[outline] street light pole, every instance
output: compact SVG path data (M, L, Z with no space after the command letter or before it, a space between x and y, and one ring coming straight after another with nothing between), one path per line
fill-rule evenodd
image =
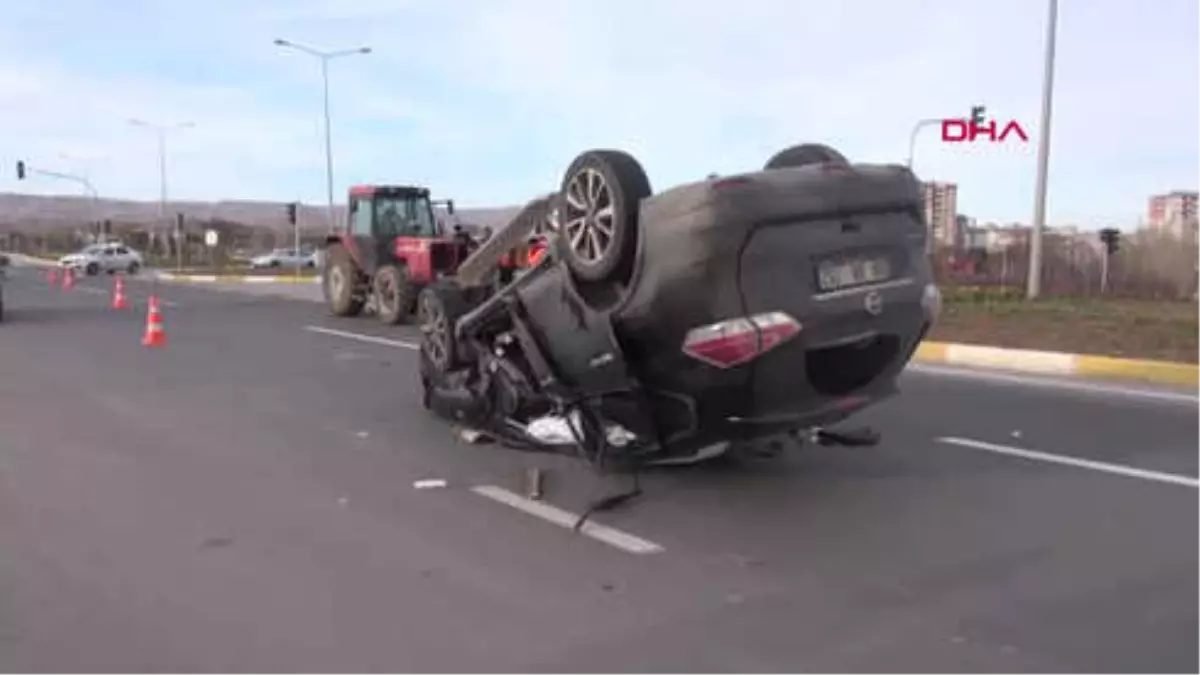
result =
M166 147L166 137L169 130L192 128L196 125L192 122L180 122L169 125L155 123L135 118L128 120L130 124L152 130L156 134L160 181L159 220L165 230L168 226L166 210L168 199ZM177 254L180 241L176 240Z
M331 233L336 229L334 197L330 107L329 100L329 88L328 65L330 61L326 58L321 58L321 64L323 91L324 135L325 145L328 222Z
M328 221L328 227L331 232L336 229L333 181L333 164L331 134L331 122L329 92L329 63L332 59L357 54L368 54L372 51L370 47L362 47L329 51L319 49L306 45L283 39L275 39L274 44L281 47L291 48L319 59L321 67L323 94L324 138L325 147Z
M1027 299L1036 299L1041 293L1042 242L1045 223L1045 212L1052 104L1057 14L1057 0L1048 0L1048 17L1039 139L1035 202L1030 245L1030 252L1027 294Z
M911 170L913 166L916 141L919 133L924 128L941 123L941 119L926 118L918 121L914 126L910 134L908 157L906 165Z

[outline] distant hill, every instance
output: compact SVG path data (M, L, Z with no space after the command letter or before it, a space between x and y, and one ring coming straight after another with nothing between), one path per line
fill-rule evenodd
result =
M77 227L85 223L106 219L125 225L153 225L161 223L158 202L109 199L92 200L82 196L48 196L11 193L0 193L0 232L51 230ZM202 221L223 220L257 228L273 229L286 227L286 203L280 202L231 200L212 202L173 201L167 204L167 217L174 219L176 213L182 213L186 221ZM505 207L457 209L454 220L466 224L494 227L505 223L519 211L519 206ZM301 204L298 215L302 228L323 229L328 228L327 209L324 205Z

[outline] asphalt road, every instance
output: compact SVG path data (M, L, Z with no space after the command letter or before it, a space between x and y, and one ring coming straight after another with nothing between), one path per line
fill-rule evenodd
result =
M462 443L419 409L411 330L329 317L312 302L162 284L168 348L141 348L148 282L130 283L131 311L107 310L107 279L86 280L71 293L50 289L29 269L17 269L5 290L8 313L0 329L0 671L371 671L610 672L614 671L1197 672L1197 404L1193 394L1145 393L919 370L905 376L902 396L863 416L886 433L884 445L871 449L808 448L772 462L716 462L643 475L644 496L580 535L556 523L617 486L564 459ZM548 469L544 502L523 501L523 473L530 466ZM445 480L445 488L417 489L421 480Z

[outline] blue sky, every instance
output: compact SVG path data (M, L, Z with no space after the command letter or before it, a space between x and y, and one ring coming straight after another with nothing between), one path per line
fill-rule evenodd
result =
M153 136L126 123L129 117L197 124L170 137L169 185L172 197L324 201L319 68L314 59L273 46L276 36L329 48L369 45L375 52L332 62L336 192L359 182L423 183L467 206L514 204L553 188L574 154L587 147L620 147L640 157L656 187L758 167L776 150L798 141L829 142L857 161L904 161L912 124L920 118L961 116L978 101L998 120L1017 119L1032 137L1029 145L945 145L931 128L918 142L915 167L921 178L959 182L959 211L985 220L1028 221L1032 214L1046 0L835 0L743 0L737 3L678 0L262 0L152 1L146 0L50 0L6 3L0 28L0 191L67 193L75 188L43 179L18 184L10 166L18 156L41 168L88 173L103 195L155 199L159 191ZM1197 188L1200 139L1200 18L1195 0L1065 0L1061 3L1048 210L1052 224L1135 225L1151 192Z

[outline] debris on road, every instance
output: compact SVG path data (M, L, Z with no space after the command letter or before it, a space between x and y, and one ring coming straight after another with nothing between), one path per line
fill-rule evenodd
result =
M535 501L539 501L543 498L544 492L544 474L543 470L537 467L530 467L526 472L525 477L526 497L531 500Z
M445 480L437 479L425 479L423 480L418 480L413 483L413 487L418 490L425 489L435 489L447 487L447 483Z
M456 429L456 435L463 441L469 444L480 444L489 443L494 441L494 437L479 430L464 427Z

